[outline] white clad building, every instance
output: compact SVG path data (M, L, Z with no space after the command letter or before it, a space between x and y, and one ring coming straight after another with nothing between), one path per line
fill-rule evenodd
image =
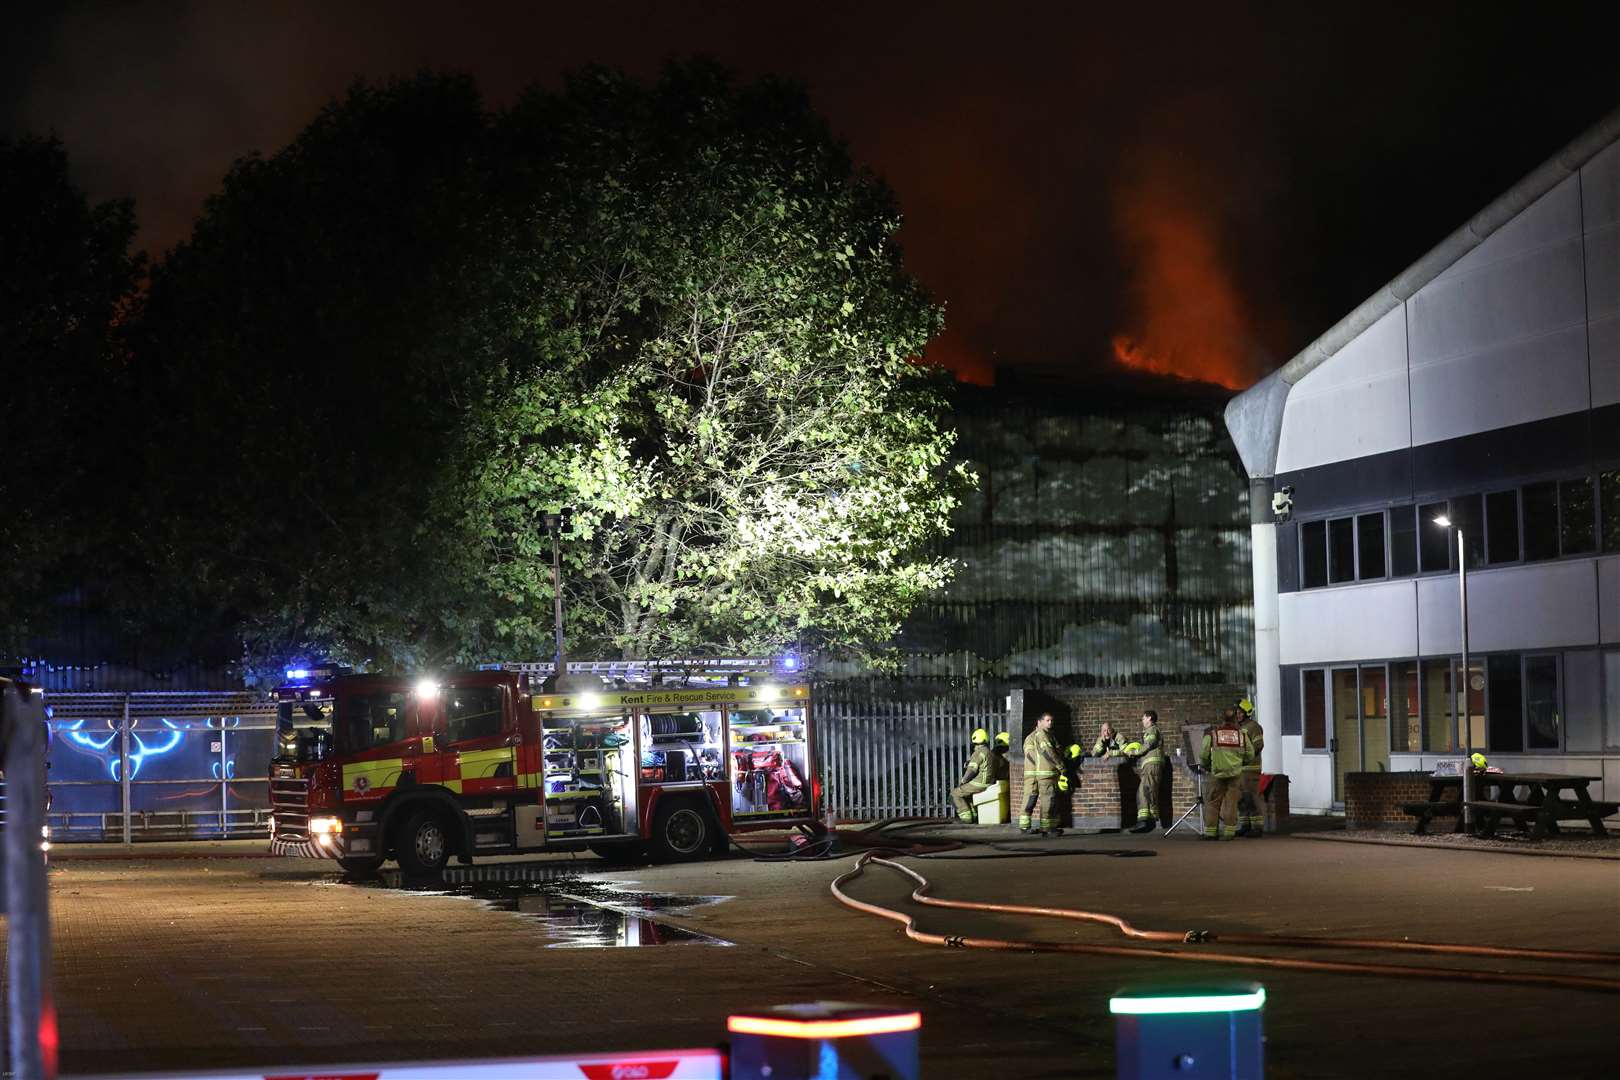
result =
M1289 774L1294 809L1327 810L1342 804L1346 772L1425 770L1460 754L1462 713L1473 746L1505 769L1602 776L1593 798L1620 799L1620 116L1617 110L1515 186L1276 372L1229 403L1226 419L1252 482L1258 704L1267 732L1265 770ZM1466 546L1470 651L1467 702L1459 709L1461 625L1455 536L1432 519L1444 515L1461 527ZM1273 494L1288 492L1292 512L1273 514Z

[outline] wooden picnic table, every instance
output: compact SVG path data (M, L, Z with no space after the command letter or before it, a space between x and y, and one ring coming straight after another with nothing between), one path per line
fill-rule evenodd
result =
M1587 790L1590 784L1600 782L1602 777L1547 773L1475 772L1474 777L1475 798L1467 804L1475 821L1475 832L1482 837L1492 837L1503 818L1511 819L1523 827L1528 825L1532 841L1561 833L1559 822L1586 821L1596 836L1608 834L1601 818L1616 811L1620 804L1594 801ZM1461 825L1461 776L1432 776L1429 802L1407 805L1407 809L1419 818L1415 832L1421 833L1432 817L1457 815ZM1456 790L1456 798L1443 797Z

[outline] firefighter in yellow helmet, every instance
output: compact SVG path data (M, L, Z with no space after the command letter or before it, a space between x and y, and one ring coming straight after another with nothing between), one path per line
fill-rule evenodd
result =
M1044 835L1055 836L1060 834L1056 812L1059 778L1063 776L1065 763L1050 733L1053 722L1051 713L1044 713L1037 719L1036 728L1024 739L1024 784L1027 796L1020 818L1020 831L1026 833L1039 831Z
M1137 823L1130 831L1134 833L1152 832L1156 825L1159 802L1167 763L1162 746L1162 737L1157 725L1157 712L1150 709L1143 712L1141 718L1141 741L1126 744L1121 750L1131 761L1138 780L1137 805Z
M973 796L987 789L994 780L995 767L988 732L983 728L977 728L971 734L972 751L958 784L949 792L959 820L970 823L975 820L972 802Z
M1206 799L1204 810L1205 827L1204 840L1233 839L1236 835L1238 816L1238 802L1243 767L1255 758L1251 742L1239 725L1239 712L1234 708L1228 708L1222 715L1220 724L1207 732L1203 739L1200 757L1201 763L1212 777L1212 784ZM1224 822L1226 829L1223 837L1220 827Z
M1004 731L996 734L992 743L993 762L994 770L992 780L1000 782L1010 781L1010 764L1008 760L1008 755L1010 748L1010 734Z
M1235 706L1240 714L1240 727L1250 740L1254 755L1253 761L1245 765L1242 772L1239 805L1239 827L1236 836L1258 838L1264 836L1264 810L1260 794L1261 758L1264 742L1263 729L1256 718L1254 704L1250 698L1245 697Z

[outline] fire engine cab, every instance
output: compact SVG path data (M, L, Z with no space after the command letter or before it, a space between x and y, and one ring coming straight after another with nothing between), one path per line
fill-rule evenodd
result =
M273 852L336 860L350 871L369 872L391 857L410 875L435 875L449 859L587 848L607 858L685 860L723 851L730 833L797 826L819 829L819 800L808 684L796 680L793 661L571 662L560 681L549 663L512 664L431 679L343 673L333 669L295 670L278 690L278 746L270 770Z

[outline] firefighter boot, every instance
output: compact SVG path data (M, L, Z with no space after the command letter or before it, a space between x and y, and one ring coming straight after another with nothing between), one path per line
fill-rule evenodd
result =
M1145 818L1138 821L1136 825L1128 831L1134 834L1139 834L1152 832L1156 827L1156 823L1154 819L1150 818Z

